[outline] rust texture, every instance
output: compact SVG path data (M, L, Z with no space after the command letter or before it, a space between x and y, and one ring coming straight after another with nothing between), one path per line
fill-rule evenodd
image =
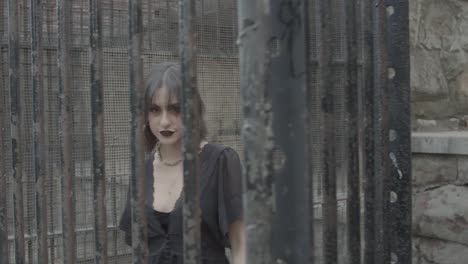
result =
M283 156L283 162L274 159L275 207L275 213L272 220L272 238L274 261L282 263L310 263L312 257L311 246L311 217L310 190L312 178L309 174L310 157L309 153L311 141L308 135L310 108L311 103L306 95L310 92L309 73L308 30L306 21L308 21L308 13L303 11L308 9L307 1L299 0L271 1L272 38L278 44L271 56L270 74L266 92L271 99L273 118L272 125L276 155Z
M201 251L200 222L201 214L199 206L199 174L198 165L199 131L197 131L195 121L198 120L197 113L195 109L196 103L194 100L193 92L196 88L197 83L196 72L196 54L194 25L195 21L195 0L179 0L179 43L182 79L182 93L181 100L184 129L183 142L183 155L184 159L183 168L184 179L183 206L183 228L184 232L183 237L184 263L201 263Z
M350 264L361 264L361 226L360 185L359 132L359 106L362 102L359 100L360 90L362 83L362 68L358 66L358 59L361 54L360 50L362 43L358 43L358 39L362 34L360 30L360 10L363 0L356 0L354 1L345 1L346 43L347 55L345 67L347 79L346 86L347 106L348 122L347 126L348 132L348 144L347 148L348 152L347 199L347 224L349 228L347 228L348 250L348 257Z
M72 127L71 74L70 44L71 40L71 12L70 1L64 0L58 0L57 6L58 18L58 32L59 36L57 66L59 73L59 102L60 106L59 129L59 135L61 143L61 159L62 177L61 181L63 206L62 207L63 249L63 254L64 262L72 264L76 262L76 246L75 223L75 199L73 173L72 148Z
M389 170L388 143L388 89L386 80L387 54L385 27L386 19L384 1L374 0L366 2L364 16L366 20L365 31L369 55L368 64L366 71L366 85L364 95L366 104L365 109L367 117L366 129L365 168L365 236L364 263L369 264L378 262L389 263L390 257L388 238L389 232L387 219L389 211L389 196L387 183Z
M105 154L103 99L104 90L103 83L103 50L102 39L103 35L102 26L102 5L100 0L89 0L90 10L90 34L89 38L90 50L90 77L91 111L92 149L93 171L93 197L94 219L95 255L95 264L108 264L107 249L107 222L106 218L107 212L105 202L106 193Z
M47 199L45 182L46 154L44 120L44 91L43 87L42 46L42 0L31 0L31 63L33 110L33 149L34 171L36 186L36 225L38 240L38 244L37 248L38 252L38 264L48 264L48 252L47 235L48 231L47 224Z
M389 152L387 158L391 164L387 186L386 195L390 198L390 192L394 192L396 200L390 202L389 209L386 217L389 222L389 242L390 260L403 264L412 264L412 192L411 169L411 137L410 80L409 43L409 1L386 0L385 4L386 10L393 10L393 12L386 12L386 26L388 61L387 68L385 69L388 89L389 107L389 134L395 134L395 139L389 139ZM388 158L394 160L390 162Z
M148 253L146 221L144 207L144 196L145 184L143 175L145 175L144 161L145 157L144 148L145 141L143 132L144 124L144 93L142 52L143 36L142 0L129 1L129 85L131 116L131 138L130 142L131 148L131 178L130 182L131 194L132 218L132 237L133 259L133 264L146 264Z
M25 264L24 215L23 200L22 171L21 165L22 161L21 145L22 143L21 135L22 121L22 116L19 73L20 73L19 60L19 26L20 22L19 13L19 2L15 0L8 0L8 28L9 62L9 80L10 102L10 125L11 147L11 169L13 185L13 215L15 242L15 263L20 264Z
M241 102L242 120L241 139L244 146L243 174L244 192L244 210L246 234L247 263L262 264L270 264L275 262L271 248L272 230L271 222L274 202L272 185L273 175L273 151L274 147L273 134L272 105L271 98L268 94L268 85L271 57L270 51L271 23L271 10L270 1L261 1L239 0L238 5L238 20L239 34L238 38L240 69Z
M337 117L335 106L335 100L337 100L336 91L336 85L334 75L335 68L334 59L333 39L333 24L336 18L334 17L333 6L329 1L319 1L317 12L320 31L318 35L318 52L319 60L318 75L320 76L319 85L323 92L321 106L324 121L323 125L324 145L322 156L324 172L323 179L323 221L324 225L323 230L323 246L324 264L331 264L337 263L337 201L336 194L337 188L336 169L336 148L335 144L336 135L335 130L336 125L335 122Z

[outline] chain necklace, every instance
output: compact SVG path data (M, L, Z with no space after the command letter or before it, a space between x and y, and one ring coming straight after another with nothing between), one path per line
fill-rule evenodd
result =
M153 151L155 158L164 165L167 166L172 167L176 166L182 162L182 159L180 159L176 161L172 162L169 162L162 160L160 152L160 144L161 143L157 142ZM200 150L199 148L198 154L200 154L203 148L201 148Z
M160 143L158 142L155 147L154 154L156 159L164 165L167 166L172 167L176 166L182 162L182 159L176 160L178 161L170 162L169 162L162 160L160 152Z

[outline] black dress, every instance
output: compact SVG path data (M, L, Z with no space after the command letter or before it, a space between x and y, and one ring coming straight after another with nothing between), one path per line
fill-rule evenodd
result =
M233 149L216 144L209 143L204 146L200 155L200 206L202 215L201 232L202 264L229 264L225 254L225 248L230 247L228 233L230 224L237 220L242 220L242 198L241 167L239 157ZM181 198L178 199L172 212L166 215L156 212L153 208L153 155L146 160L145 195L145 205L148 237L149 263L154 264L183 264L182 236L182 203ZM131 245L131 229L130 200L127 198L127 204L118 227L125 232L125 239L127 244ZM167 223L163 222L166 216Z

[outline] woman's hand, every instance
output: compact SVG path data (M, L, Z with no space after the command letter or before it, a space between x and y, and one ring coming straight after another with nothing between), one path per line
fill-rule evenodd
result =
M232 223L229 227L229 234L231 246L232 264L245 264L246 262L246 249L245 232L244 225L243 221L239 220Z

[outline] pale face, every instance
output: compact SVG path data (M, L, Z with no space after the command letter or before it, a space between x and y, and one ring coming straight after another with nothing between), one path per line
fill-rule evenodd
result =
M160 142L161 146L165 145L173 147L179 147L182 140L182 123L180 109L180 104L175 96L170 97L169 89L166 87L162 87L156 91L153 97L152 104L148 113L148 121L152 132Z

